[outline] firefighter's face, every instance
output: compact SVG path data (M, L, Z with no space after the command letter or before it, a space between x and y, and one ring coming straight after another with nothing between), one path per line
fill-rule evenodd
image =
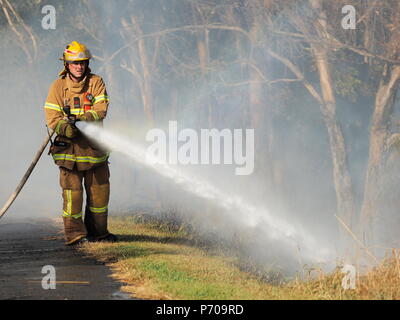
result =
M73 61L75 62L68 63L69 70L73 77L77 78L81 78L85 73L87 66L87 61Z

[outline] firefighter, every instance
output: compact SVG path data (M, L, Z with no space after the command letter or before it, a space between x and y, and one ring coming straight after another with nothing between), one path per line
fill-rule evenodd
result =
M117 241L117 237L109 232L107 228L108 205L110 191L108 157L108 153L80 133L72 120L90 122L97 125L102 125L102 121L106 117L109 101L105 85L101 77L92 73L89 67L90 51L82 44L74 41L65 48L62 59L65 68L59 73L59 78L52 83L44 106L46 121L49 127L55 131L57 135L49 151L60 171L60 184L62 189L63 205L62 217L63 217L66 245L73 245L90 241ZM83 188L86 193L86 200L85 215L83 221Z

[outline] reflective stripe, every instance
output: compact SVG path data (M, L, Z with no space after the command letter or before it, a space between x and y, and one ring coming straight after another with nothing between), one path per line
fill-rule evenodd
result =
M84 156L86 157L72 155L68 154L54 154L52 158L56 161L71 161L81 163L86 163L84 162L91 163L100 163L106 161L109 156L108 152L105 156L101 157L96 157Z
M87 111L90 112L93 116L95 121L99 120L100 119L99 116L96 111L92 110Z
M93 213L107 213L108 209L108 206L104 206L106 207L97 208L95 207L89 207L89 210Z
M81 115L84 114L84 109L82 108L72 108L71 110L71 114L77 115Z
M72 190L65 190L66 194L67 202L67 212L71 214L72 214Z
M62 160L72 161L76 161L76 157L74 155L60 154L55 154L54 153L53 158L55 161Z
M66 210L63 210L63 217L71 217L76 219L82 217L82 212L76 214L72 214L72 190L65 190L65 195L67 203Z
M77 156L76 158L76 162L83 163L81 162L98 163L103 162L107 159L109 155L107 154L106 156L100 157L99 158L87 156L85 157Z
M102 96L97 96L94 98L94 102L93 104L99 103L99 102L103 101L107 101L107 102L109 101L109 97L106 95L100 95Z
M46 102L44 108L47 109L58 111L61 111L62 113L62 109L59 105L50 103L48 102Z
M56 110L54 111L59 111L63 112L62 108L58 105L54 104L46 103L44 107L46 108L44 109ZM70 108L71 114L80 115L84 113L84 109L82 108Z
M63 210L63 215L61 216L66 217L71 217L77 219L82 217L82 212L81 212L77 214L71 214L64 211Z

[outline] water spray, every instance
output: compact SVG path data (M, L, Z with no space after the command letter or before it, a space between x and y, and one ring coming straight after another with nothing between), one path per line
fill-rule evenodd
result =
M227 211L241 213L237 218L241 224L250 228L261 227L269 238L292 248L300 250L303 258L315 262L327 262L332 256L331 250L326 247L321 246L316 239L299 226L295 226L272 215L267 209L250 204L239 196L226 193L207 181L203 181L165 163L160 163L151 155L147 153L145 148L121 136L95 125L77 121L76 126L86 135L109 150L117 152L126 156L136 162L146 166L156 172L156 173L169 179L187 191L198 197L209 200Z

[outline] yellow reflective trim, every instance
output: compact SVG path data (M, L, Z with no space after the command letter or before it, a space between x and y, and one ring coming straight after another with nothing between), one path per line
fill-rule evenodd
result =
M66 202L67 202L66 207L66 212L64 209L64 214L71 215L72 209L72 190L64 190L65 194Z
M54 154L53 157L54 160L62 160L75 161L76 159L74 155L62 154Z
M71 110L71 114L78 115L84 114L84 109L82 108L74 108L72 109Z
M59 105L55 104L53 104L46 102L44 108L47 109L58 111L62 111L62 109Z
M45 102L45 105L56 107L60 107L59 108L61 107L57 104L49 103L50 102Z
M76 157L76 162L83 163L81 162L97 163L104 162L108 157L108 155L105 156L96 158L97 157L92 157L88 156L84 157Z
M109 97L106 95L100 95L102 96L98 96L94 98L94 104L98 103L102 101L109 101Z
M72 190L66 190L67 194L67 201L68 201L67 205L67 209L68 213L72 213Z
M65 195L67 203L66 210L63 210L63 217L71 217L76 219L82 217L82 212L75 214L72 213L72 190L68 189L66 190L65 191Z
M101 157L96 157L84 156L86 157L72 155L68 154L54 154L52 158L56 161L70 161L82 163L88 162L86 163L95 163L93 164L100 163L106 161L109 156L108 152L105 156Z
M108 206L104 206L106 207L97 208L95 207L89 207L89 210L93 213L106 213L108 209Z
M82 212L81 212L77 214L71 214L67 212L63 211L63 215L61 216L66 217L71 217L77 219L82 217Z

